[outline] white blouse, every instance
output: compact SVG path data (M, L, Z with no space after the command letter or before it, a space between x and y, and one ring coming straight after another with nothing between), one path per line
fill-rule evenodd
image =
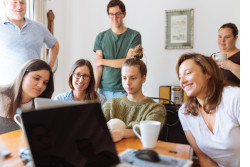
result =
M222 96L221 103L217 106L215 116L215 123L213 133L209 129L200 113L199 116L185 115L185 104L180 108L179 113L179 117L184 131L191 131L192 135L193 135L200 150L207 155L216 162L221 167L240 167L240 87L233 87L229 86L224 88Z

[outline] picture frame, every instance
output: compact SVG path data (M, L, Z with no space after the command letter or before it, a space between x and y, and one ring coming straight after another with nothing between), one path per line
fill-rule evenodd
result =
M190 9L170 10L166 10L166 38L165 49L188 49L193 48L193 35L194 15L194 10L195 9L191 8Z

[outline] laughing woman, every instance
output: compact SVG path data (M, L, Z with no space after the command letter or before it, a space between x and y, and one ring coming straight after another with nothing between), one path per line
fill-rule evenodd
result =
M212 167L216 166L225 167L240 167L240 88L238 87L232 86L226 81L222 79L222 75L217 65L211 58L195 53L188 53L181 56L178 60L176 66L176 70L179 77L180 83L181 86L186 93L188 97L187 101L181 107L178 113L184 131L188 141L193 148L199 159L201 167L206 166Z
M19 72L16 77L13 83L9 85L0 88L0 134L19 129L19 127L14 121L14 117L17 108L21 108L23 110L29 110L34 109L34 103L33 99L36 97L52 98L51 97L54 91L53 74L49 65L45 62L41 60L37 59L33 59L24 64Z

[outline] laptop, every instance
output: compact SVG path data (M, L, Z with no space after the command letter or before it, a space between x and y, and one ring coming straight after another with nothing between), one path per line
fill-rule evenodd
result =
M34 102L35 108L36 110L45 109L60 107L72 105L76 105L88 103L87 101L83 102L73 101L62 101L54 100L47 98L34 98Z
M50 167L54 166L67 167L80 167L87 166L85 167L100 166L114 166L120 162L116 150L105 121L100 104L97 102L92 103L78 104L63 106L59 106L52 108L41 109L36 111L26 112L22 112L21 114L23 126L25 131L32 157L34 166L39 167Z

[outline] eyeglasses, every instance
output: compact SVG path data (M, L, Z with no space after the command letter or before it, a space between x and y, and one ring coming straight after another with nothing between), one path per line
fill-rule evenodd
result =
M77 79L81 79L79 78L83 77L83 80L89 80L91 76L85 74L83 75L76 73L73 74L73 76Z
M117 18L121 18L124 13L122 12L118 12L114 14L112 13L107 14L110 15L108 16L113 18L115 15Z

